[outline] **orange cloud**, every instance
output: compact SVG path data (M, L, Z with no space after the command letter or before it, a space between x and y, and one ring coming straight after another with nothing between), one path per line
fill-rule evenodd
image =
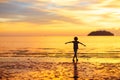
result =
M10 1L8 0L0 0L0 3L4 3Z
M16 33L21 34L19 33L28 34L42 34L49 35L49 34L53 35L58 34L58 35L63 34L65 35L80 34L84 35L93 30L102 29L113 29L115 32L115 29L120 27L120 23L119 21L120 19L119 14L120 16L120 11L119 0L4 0L0 1L0 24L0 32L5 33ZM7 3L4 2L8 1L7 2Z

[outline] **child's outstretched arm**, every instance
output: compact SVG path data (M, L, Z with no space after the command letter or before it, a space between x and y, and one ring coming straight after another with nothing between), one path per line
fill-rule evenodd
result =
M86 46L86 45L80 42L78 42L84 46Z
M68 42L67 42L64 44L72 43L72 41Z

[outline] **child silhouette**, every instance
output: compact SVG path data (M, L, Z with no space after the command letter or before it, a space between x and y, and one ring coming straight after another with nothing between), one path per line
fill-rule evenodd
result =
M74 41L67 42L64 44L73 43L74 55L73 60L73 62L75 57L76 57L76 61L78 61L77 56L78 44L82 44L83 46L87 46L82 43L78 41L78 37L74 37Z

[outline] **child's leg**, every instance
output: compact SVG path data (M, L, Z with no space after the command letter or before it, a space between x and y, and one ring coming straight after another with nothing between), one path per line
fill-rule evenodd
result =
M77 49L74 49L74 59L76 56L76 60L78 60L77 57Z
M74 58L76 57L76 50L74 48L74 53L73 60L74 62Z
M73 58L74 61L75 56L75 52Z
M77 55L77 49L76 52L76 59L78 62Z

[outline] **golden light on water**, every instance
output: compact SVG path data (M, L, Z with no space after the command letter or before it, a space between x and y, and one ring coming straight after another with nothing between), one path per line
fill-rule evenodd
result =
M3 80L41 80L39 79L46 80L77 80L75 79L89 80L93 79L98 80L110 79L111 80L120 80L119 73L120 75L120 36L119 38L120 32L120 0L0 0L0 79ZM72 60L74 53L73 48L73 44L65 44L65 42L72 41L75 36L79 38L78 40L86 45L86 47L79 45L78 54L77 52L78 58L78 63L76 63ZM85 36L89 33L97 30L104 30L112 32L116 36Z

